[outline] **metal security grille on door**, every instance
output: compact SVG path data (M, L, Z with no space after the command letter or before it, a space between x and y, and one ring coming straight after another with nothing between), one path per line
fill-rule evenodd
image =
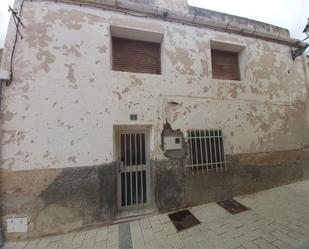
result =
M147 203L149 198L147 193L148 189L147 185L148 167L146 145L146 133L121 133L120 136L120 169L119 167L120 178L119 180L120 186L118 185L120 189L119 203L121 208L135 206Z
M211 129L209 130L194 130L188 131L188 141L190 152L190 163L189 167L193 170L199 172L220 171L226 170L226 162L224 153L223 138L222 130Z

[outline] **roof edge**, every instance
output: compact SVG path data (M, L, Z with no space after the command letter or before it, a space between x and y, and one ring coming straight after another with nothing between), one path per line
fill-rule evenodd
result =
M58 0L55 2L59 2L89 6L117 11L141 14L164 20L173 21L194 26L204 27L221 31L240 34L244 36L257 38L280 43L291 46L299 47L302 43L297 39L291 38L288 29L265 23L237 16L200 8L189 5L186 0L172 0L168 1L164 0ZM39 1L50 1L48 0L36 0Z

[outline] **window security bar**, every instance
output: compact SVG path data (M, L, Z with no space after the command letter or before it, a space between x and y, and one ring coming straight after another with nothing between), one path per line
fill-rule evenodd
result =
M222 130L218 129L208 129L206 130L189 130L187 134L190 156L190 161L187 167L191 168L192 172L200 173L207 173L212 171L219 172L225 171L227 168L226 160L224 152L223 135Z

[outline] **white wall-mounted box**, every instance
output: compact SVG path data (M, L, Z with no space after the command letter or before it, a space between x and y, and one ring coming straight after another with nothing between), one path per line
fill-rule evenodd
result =
M10 72L6 70L0 70L0 80L7 81L11 80L10 79Z
M165 137L164 138L164 148L165 152L167 150L181 150L182 148L182 137L180 136L167 136Z
M26 233L28 229L28 221L27 217L14 217L10 218L7 218L7 232L10 233Z

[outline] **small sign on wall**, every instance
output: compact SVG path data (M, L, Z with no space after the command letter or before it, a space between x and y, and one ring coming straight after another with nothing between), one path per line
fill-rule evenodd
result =
M13 217L11 218L7 218L7 232L10 233L26 233L28 229L28 221L27 217Z

